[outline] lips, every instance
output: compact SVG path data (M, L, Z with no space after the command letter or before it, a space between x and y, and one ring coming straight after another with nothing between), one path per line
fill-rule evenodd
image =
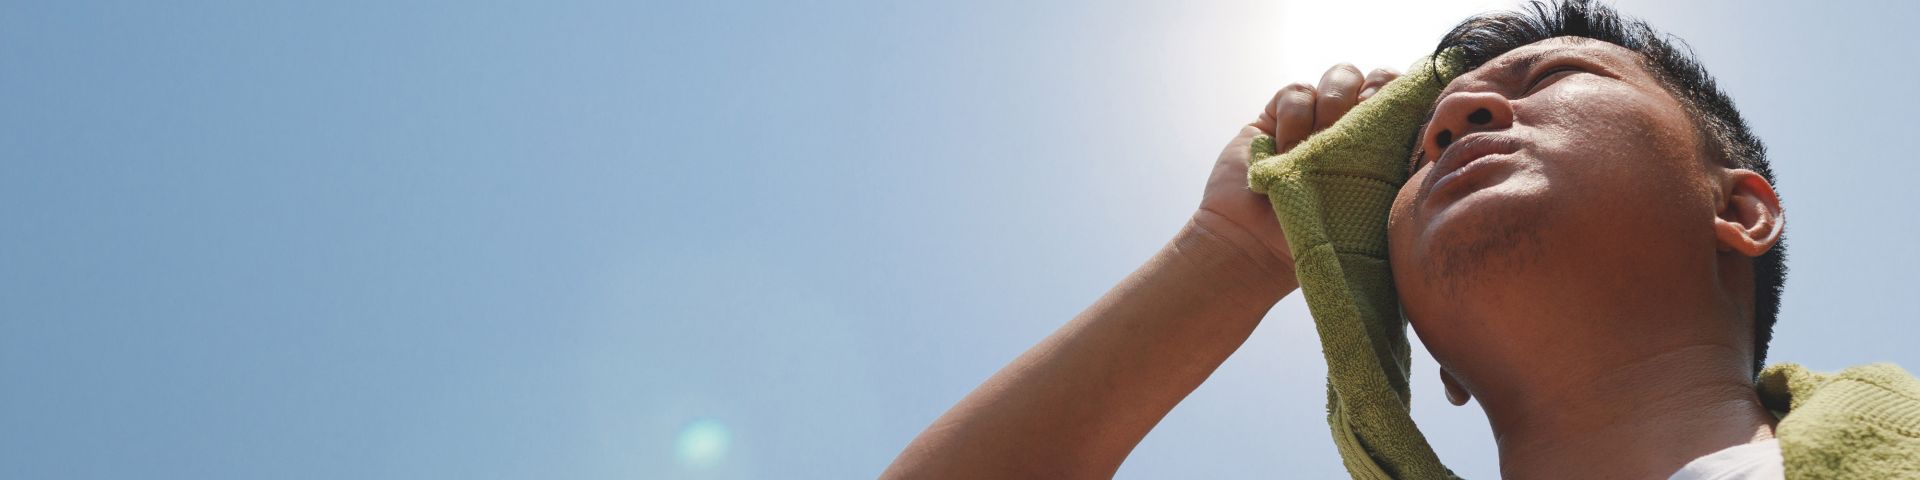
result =
M1517 153L1522 147L1520 142L1512 138L1483 132L1470 134L1461 138L1446 148L1433 166L1434 170L1426 177L1425 186L1430 195L1454 179L1461 170L1471 163L1487 156Z

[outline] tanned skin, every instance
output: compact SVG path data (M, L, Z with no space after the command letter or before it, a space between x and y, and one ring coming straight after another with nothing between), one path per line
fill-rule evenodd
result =
M1602 42L1557 38L1514 50L1449 84L1424 135L1423 155L1395 203L1390 227L1392 262L1401 299L1418 334L1442 367L1442 379L1454 404L1478 397L1499 442L1502 475L1509 478L1664 478L1693 458L1734 445L1770 438L1773 425L1751 388L1753 287L1752 261L1777 243L1785 217L1770 185L1754 172L1731 167L1707 154L1683 107L1641 66L1639 54ZM1283 234L1265 198L1246 189L1247 146L1255 134L1273 134L1283 151L1333 122L1396 74L1380 69L1364 77L1350 64L1331 68L1318 84L1283 87L1217 158L1195 215L1163 249L1081 314L980 385L909 444L882 478L1107 478L1149 430L1242 344L1273 305L1298 287ZM1499 154L1479 157L1443 183L1435 163L1443 164L1442 130L1449 142ZM1496 150L1472 135L1501 136Z
M1398 195L1390 222L1390 245L1397 289L1412 325L1442 368L1443 382L1456 402L1478 397L1499 443L1502 476L1509 478L1665 478L1692 459L1731 446L1772 437L1772 421L1753 389L1753 260L1778 242L1785 217L1771 185L1753 171L1727 166L1695 132L1688 113L1648 70L1639 54L1610 43L1564 36L1515 49L1449 84L1425 132L1418 170ZM1481 157L1442 182L1441 131L1449 132L1458 151L1472 143L1507 143L1514 152Z

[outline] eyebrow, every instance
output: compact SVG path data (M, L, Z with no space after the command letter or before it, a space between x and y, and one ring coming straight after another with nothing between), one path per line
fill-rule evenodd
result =
M1559 51L1559 49L1553 49L1537 50L1519 57L1501 69L1502 77L1511 80L1524 81L1524 76L1538 65L1546 61L1548 56Z
M1559 47L1554 49L1540 50L1521 55L1497 70L1497 75L1501 80L1516 81L1524 81L1525 74L1533 69L1538 65L1546 61L1549 55L1559 52ZM1443 99L1455 92L1448 92L1439 97ZM1429 111L1428 118L1430 119L1433 112Z

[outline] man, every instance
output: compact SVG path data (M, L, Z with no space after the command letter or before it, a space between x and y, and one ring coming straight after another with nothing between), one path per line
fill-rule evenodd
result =
M1496 435L1504 478L1555 478L1782 477L1779 449L1771 440L1775 421L1755 392L1754 379L1765 353L1784 275L1784 217L1763 150L1729 100L1691 57L1639 22L1622 18L1607 7L1576 1L1470 18L1446 37L1438 49L1463 48L1470 70L1446 87L1418 140L1410 178L1394 202L1389 229L1392 268L1404 312L1439 364L1450 402L1479 398ZM1325 128L1395 75L1343 65L1328 71L1315 86L1296 84L1283 89L1219 156L1194 217L1164 249L1078 317L988 380L913 441L885 474L890 478L1075 478L1111 476L1136 443L1244 341L1271 306L1297 287L1284 235L1266 199L1245 188L1249 141L1261 132L1273 135L1282 150Z

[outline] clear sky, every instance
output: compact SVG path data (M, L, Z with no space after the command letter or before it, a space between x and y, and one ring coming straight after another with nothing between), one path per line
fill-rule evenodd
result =
M403 1L6 2L0 5L0 416L0 478L858 478L875 476L911 437L987 376L1076 313L1161 246L1193 209L1212 157L1282 84L1314 79L1333 61L1403 68L1464 15L1507 2L1092 2L471 2ZM1830 369L1879 360L1920 368L1914 299L1920 279L1920 217L1911 209L1920 53L1910 29L1920 16L1912 2L1626 2L1621 7L1689 40L1771 148L1788 212L1793 270L1772 357ZM1323 420L1323 363L1298 297L1279 305L1248 343L1135 450L1120 478L1342 478ZM1416 352L1415 414L1448 463L1474 479L1496 475L1493 445L1479 408L1447 406L1425 352Z

